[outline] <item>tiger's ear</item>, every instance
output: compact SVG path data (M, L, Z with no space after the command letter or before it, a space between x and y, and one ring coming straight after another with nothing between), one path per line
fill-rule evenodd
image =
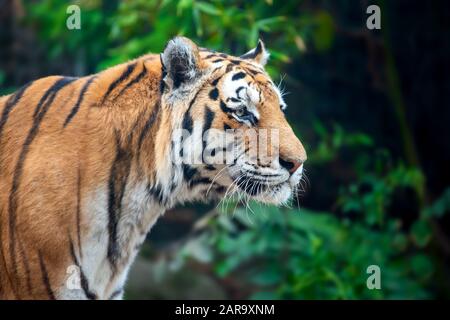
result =
M168 85L175 89L194 80L201 74L203 67L198 48L196 44L187 38L183 37L175 37L167 43L163 53L161 55L161 59L164 69L167 74L166 78L164 80Z
M242 59L248 59L256 61L259 65L265 66L268 60L270 54L269 53L266 49L264 44L262 40L260 39L259 38L257 47L249 51L240 57Z

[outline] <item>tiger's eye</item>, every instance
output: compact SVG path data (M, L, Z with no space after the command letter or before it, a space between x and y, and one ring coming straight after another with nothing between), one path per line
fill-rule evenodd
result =
M245 115L245 107L242 107L238 109L235 111L235 114L239 117L241 117Z

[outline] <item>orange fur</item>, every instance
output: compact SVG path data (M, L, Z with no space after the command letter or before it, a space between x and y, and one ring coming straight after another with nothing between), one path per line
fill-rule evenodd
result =
M78 263L86 257L82 244L92 228L92 217L87 199L102 186L122 191L120 183L132 184L147 176L149 181L155 181L156 167L165 161L166 149L170 148L170 135L173 130L173 109L166 105L162 105L160 88L163 84L163 69L158 55L146 55L134 60L108 69L95 75L74 79L53 76L34 81L25 90L0 98L0 299L45 299L60 298L59 291L67 280L67 266ZM269 78L257 64L230 56L224 56L204 50L196 53L202 69L211 67L213 59L224 59L224 67L210 75L216 77L226 73L226 66L239 61L238 69L258 71L252 80L260 86L265 100L259 108L260 115L259 128L280 128L280 153L289 158L305 161L306 157L303 147L292 131L279 107L278 98L269 84ZM209 104L216 114L211 127L222 129L226 123L233 129L243 125L226 116L208 96L212 79L207 79L205 85L199 89L197 99L191 110L194 120L203 118L205 104ZM119 273L112 272L111 280L102 292L95 292L91 298L107 298L113 296ZM140 222L140 234L146 234L151 217ZM110 204L120 209L122 200L111 199ZM123 267L119 262L116 267L121 271ZM181 112L186 112L187 104Z

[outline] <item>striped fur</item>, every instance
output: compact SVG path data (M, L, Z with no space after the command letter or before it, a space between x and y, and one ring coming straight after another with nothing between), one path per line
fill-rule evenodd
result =
M209 141L214 135L207 133L212 129L223 131L228 129L277 127L281 129L280 157L305 161L305 151L284 118L282 98L263 68L267 54L262 44L241 58L201 49L184 37L169 41L163 55L147 55L87 77L77 78L53 76L37 80L24 86L15 93L0 98L0 299L121 299L128 270L148 232L159 216L168 208L185 201L222 197L236 179L232 166L219 175L224 166L212 163L192 164L179 164L174 161L175 153L186 153L195 148L209 149L214 157L224 148ZM240 100L245 91L255 103L246 107L253 116L242 119L236 116L233 103ZM184 128L189 135L177 145L173 140L173 131ZM244 162L241 167L248 165L263 178L266 167ZM281 177L290 177L277 160L273 165ZM199 140L205 132L208 136L207 141Z

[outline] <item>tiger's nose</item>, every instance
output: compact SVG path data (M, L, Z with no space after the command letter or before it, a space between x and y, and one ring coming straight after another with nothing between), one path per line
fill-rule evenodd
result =
M303 162L290 159L289 160L285 159L279 158L280 165L286 169L288 170L288 171L291 175L295 172L296 172L298 168L302 166Z

